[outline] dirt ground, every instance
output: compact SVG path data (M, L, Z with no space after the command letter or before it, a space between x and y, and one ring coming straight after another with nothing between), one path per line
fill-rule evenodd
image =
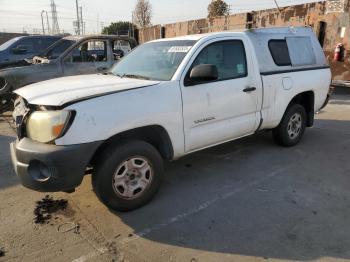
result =
M274 144L270 133L266 132L193 154L168 165L163 184L159 193L149 205L129 213L116 213L109 210L99 202L92 190L89 175L85 178L83 183L74 194L59 193L49 194L55 199L68 199L68 205L66 209L53 214L47 225L35 224L33 211L37 201L42 199L46 194L31 191L21 186L12 169L9 153L9 142L13 140L15 135L8 123L9 118L0 118L0 240L0 261L181 261L195 262L206 261L310 260L321 260L334 261L350 259L350 92L341 91L333 97L331 102L317 117L315 127L308 129L302 142L294 148L282 148Z

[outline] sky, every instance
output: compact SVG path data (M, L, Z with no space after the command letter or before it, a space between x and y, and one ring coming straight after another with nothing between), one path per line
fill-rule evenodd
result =
M47 10L51 25L50 0L0 0L0 31L11 32L22 32L24 30L30 33L37 32L41 32L41 10ZM86 23L86 33L99 33L102 27L116 21L130 21L133 8L136 4L136 0L79 0L79 4L83 9L83 18ZM150 0L153 10L152 24L163 24L202 18L206 17L207 13L207 7L211 0ZM75 0L55 0L57 10L60 29L68 33L73 33L73 21L76 20L76 9ZM262 9L275 8L274 0L225 0L231 6L231 13L243 12ZM277 3L282 6L294 5L309 2L315 2L315 0L277 0Z

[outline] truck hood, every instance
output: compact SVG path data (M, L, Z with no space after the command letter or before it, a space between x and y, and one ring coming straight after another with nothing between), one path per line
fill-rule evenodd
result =
M93 75L83 75L58 78L29 85L20 89L15 90L14 92L25 99L30 104L52 106L61 106L65 104L90 98L128 90L143 87L159 84L160 82L127 78L122 78L112 75L95 74Z

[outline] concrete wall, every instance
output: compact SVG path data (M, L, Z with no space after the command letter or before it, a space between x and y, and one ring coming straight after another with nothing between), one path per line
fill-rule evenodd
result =
M161 38L161 31L163 26L165 38L194 34L239 29L284 26L311 26L318 38L320 34L320 28L321 22L326 22L326 29L323 47L331 66L333 74L333 78L337 80L350 80L350 0L344 0L345 6L343 12L333 13L328 13L327 2L320 2L298 5L279 9L271 9L242 14L238 14L210 19L203 19L167 24L162 26L158 25L151 27L139 30L139 41L142 43L155 39ZM333 54L335 47L339 43L343 43L345 48L344 57L342 62L333 62ZM341 30L344 26L346 29L344 38L341 38Z

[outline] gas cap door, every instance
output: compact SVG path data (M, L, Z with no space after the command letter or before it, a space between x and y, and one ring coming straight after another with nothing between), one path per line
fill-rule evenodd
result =
M283 77L282 81L283 85L283 89L285 90L289 90L293 88L293 82L291 78L289 77Z

